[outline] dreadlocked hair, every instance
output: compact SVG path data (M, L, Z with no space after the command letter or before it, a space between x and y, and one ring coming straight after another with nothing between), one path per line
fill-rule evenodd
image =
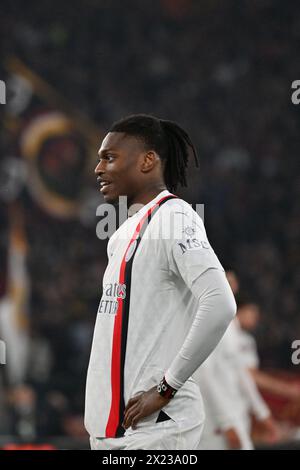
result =
M189 147L192 151L194 156L196 166L199 166L196 150L187 132L174 122L160 119L150 115L140 114L129 116L114 123L108 132L122 132L140 139L144 143L146 150L153 150L158 154L162 161L164 166L164 180L167 187L171 192L176 190L178 185L187 186L186 174L189 157Z

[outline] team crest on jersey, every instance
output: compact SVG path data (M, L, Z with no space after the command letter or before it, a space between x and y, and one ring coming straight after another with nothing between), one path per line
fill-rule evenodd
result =
M126 295L126 285L124 284L118 284L117 291L117 298L124 299L125 299Z

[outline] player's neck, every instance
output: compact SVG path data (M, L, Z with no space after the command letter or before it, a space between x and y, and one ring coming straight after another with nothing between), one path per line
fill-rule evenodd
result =
M145 205L147 204L163 191L167 189L165 184L162 181L161 183L157 183L153 184L152 185L147 187L134 196L131 201L127 201L131 204L129 205L138 204Z

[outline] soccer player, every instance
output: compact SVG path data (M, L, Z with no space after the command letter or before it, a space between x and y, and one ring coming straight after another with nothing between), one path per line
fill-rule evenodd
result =
M257 386L263 391L284 399L291 400L296 402L300 400L300 388L298 383L290 382L282 378L274 376L267 372L260 369L260 360L258 354L257 346L255 338L251 333L257 326L260 320L260 306L254 302L239 299L237 313L237 318L241 327L238 331L239 335L239 345L241 358L245 366L250 372Z
M194 147L187 133L175 123L146 115L133 115L115 123L102 142L99 152L99 161L95 170L102 194L107 203L117 204L120 196L127 196L128 206L139 209L122 224L110 239L107 247L108 265L103 278L102 296L98 310L87 377L86 395L85 425L90 435L91 448L100 450L129 449L197 449L204 421L204 412L199 388L191 376L217 345L236 312L236 304L222 267L208 241L202 220L189 204L173 194L179 184L186 186L186 171L190 148L197 159Z
M247 450L253 449L251 438L251 412L255 415L267 435L270 442L275 442L278 438L278 430L268 407L259 392L251 375L245 366L241 357L242 353L239 347L239 325L236 319L230 325L220 342L208 359L193 376L202 392L206 415L206 419L199 449L208 450L240 449Z

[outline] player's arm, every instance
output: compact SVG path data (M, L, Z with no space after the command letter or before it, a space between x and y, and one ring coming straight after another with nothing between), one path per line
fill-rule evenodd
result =
M225 273L218 269L208 269L195 281L191 287L192 292L198 300L198 308L193 322L185 340L179 352L166 372L165 377L168 384L177 390L182 387L186 381L200 366L210 354L219 342L233 318L236 312L236 305L233 294L227 281Z
M300 394L300 387L298 384L285 382L284 380L276 378L265 372L257 369L251 369L249 370L257 386L262 390L271 393L280 397L285 398L291 400L299 400Z
M251 374L241 361L239 355L236 358L236 367L239 375L239 379L243 390L248 399L253 413L264 429L266 434L268 442L276 442L280 437L280 431L278 426L273 417L269 408L261 395Z
M125 410L124 428L133 427L143 418L157 411L165 406L176 392L186 382L205 360L216 346L220 340L230 322L233 318L236 312L236 306L234 298L224 272L218 269L208 269L199 276L190 288L198 300L198 309L192 324L183 345L165 374L164 383L167 390L161 390L161 394L154 386L154 388L131 399L128 403Z

